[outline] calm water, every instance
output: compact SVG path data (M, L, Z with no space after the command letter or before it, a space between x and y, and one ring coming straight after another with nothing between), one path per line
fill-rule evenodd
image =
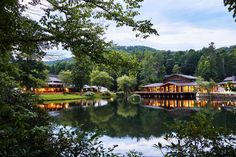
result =
M174 119L188 119L193 114L201 110L211 110L214 114L214 122L216 126L223 126L231 129L236 132L236 108L231 106L236 106L236 101L217 101L209 102L205 100L169 100L145 99L141 105L134 105L122 100L106 101L108 100L99 100L95 101L89 100L80 100L76 102L66 103L59 103L41 104L40 106L48 109L50 114L53 115L58 122L64 125L75 126L79 126L84 130L92 132L97 129L101 131L103 136L101 138L105 147L110 147L117 144L120 145L114 151L118 153L123 153L134 149L141 152L146 156L161 156L160 152L152 146L160 142L165 142L162 137L163 134L171 131L167 126L173 123Z

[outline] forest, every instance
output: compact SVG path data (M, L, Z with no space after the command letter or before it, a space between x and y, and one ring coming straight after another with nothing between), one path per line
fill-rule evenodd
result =
M184 51L170 51L158 50L143 46L120 46L112 47L108 53L104 54L104 61L100 62L92 62L88 57L78 58L72 58L50 62L46 62L47 68L50 74L60 74L66 71L71 73L71 83L75 84L77 87L81 87L86 84L92 84L90 75L95 71L105 72L115 80L124 75L135 78L138 87L150 83L161 82L164 76L175 73L196 76L200 76L206 80L212 79L216 82L220 82L226 77L236 75L236 46L224 47L215 49L213 41L206 47L204 47L200 50L196 50L192 49ZM115 81L113 81L112 87L113 91L117 89ZM109 64L105 64L107 60L110 60Z
M31 88L42 86L46 80L49 73L61 74L62 78L67 78L67 83L72 82L79 87L87 83L96 84L100 79L103 83L110 81L108 85L115 89L117 85L114 83L116 79L129 77L137 81L137 86L161 80L165 74L176 73L183 73L201 76L208 80L211 78L217 81L221 80L226 76L235 75L235 58L236 54L235 47L230 48L216 49L212 43L207 47L199 51L191 50L184 52L138 52L130 53L117 50L109 50L111 42L104 39L108 22L114 22L117 27L127 26L134 31L136 37L147 38L151 35L159 36L159 32L150 19L142 18L138 17L142 0L122 0L122 5L119 1L109 0L104 1L98 0L0 0L0 100L0 156L11 157L35 157L50 156L54 157L77 156L121 156L112 153L112 149L105 149L100 141L98 143L98 135L94 133L89 133L80 129L70 131L61 129L55 132L55 128L58 128L57 124L53 121L46 111L37 107L39 101L37 96L30 92ZM63 50L70 50L75 57L73 62L63 63L58 63L48 68L42 60L48 50L61 46ZM235 4L235 0L224 0L225 7L232 13L235 19ZM91 79L94 75L98 79ZM99 20L105 21L99 24ZM71 80L68 76L74 76ZM105 77L109 81L103 81Z

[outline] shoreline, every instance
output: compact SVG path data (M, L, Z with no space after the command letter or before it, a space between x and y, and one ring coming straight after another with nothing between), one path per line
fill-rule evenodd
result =
M39 100L44 102L47 101L47 102L52 101L68 101L72 100L70 101L77 100L86 100L103 99L109 99L114 97L114 95L108 96L103 96L100 94L96 93L96 95L94 96L87 96L74 93L67 94L59 93L49 93L45 94L36 94L37 97L38 95Z

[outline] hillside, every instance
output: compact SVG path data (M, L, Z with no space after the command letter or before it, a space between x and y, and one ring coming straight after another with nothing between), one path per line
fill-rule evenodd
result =
M115 46L110 49L114 50L123 51L130 53L141 52L154 52L152 53L157 52L178 52L176 51L168 51L160 50L153 48L145 46L140 46L140 45L138 46ZM60 62L68 62L72 61L73 58L71 57L72 58L68 58L52 61L46 61L45 64L50 65ZM236 47L236 45L232 45L234 46L227 47L223 47L216 49L217 52L220 51L224 50L225 52L229 52L233 51Z
M70 58L66 58L58 60L50 61L45 61L44 63L47 65L51 65L55 64L59 62L68 62L72 61L73 58L71 56Z

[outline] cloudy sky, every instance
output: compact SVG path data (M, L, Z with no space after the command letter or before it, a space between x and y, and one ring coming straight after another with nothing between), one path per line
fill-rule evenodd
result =
M112 40L116 44L126 46L142 45L151 47L162 50L171 50L175 51L180 50L196 49L200 49L205 46L208 46L209 42L214 42L217 48L222 47L228 46L236 44L236 23L233 18L232 15L223 4L223 0L144 0L141 6L139 19L151 19L154 26L159 32L160 36L151 36L150 38L144 39L136 38L135 33L131 31L129 27L116 28L112 23L105 36L108 40ZM32 8L28 12L29 16L30 16L37 20L39 19L40 15L44 15L36 8ZM49 51L55 52L61 57L69 57L71 53L63 50L54 49ZM29 0L25 0L26 4ZM35 14L31 14L32 11Z
M152 47L157 49L166 50L184 50L193 48L196 49L200 49L205 46L208 46L209 42L214 42L216 47L221 47L228 46L236 44L236 23L232 17L232 13L228 12L226 6L225 8L223 4L223 0L155 0L144 0L140 13L141 13L140 18L151 19L155 27L159 31L160 36L151 36L150 38L143 40L144 39L135 38L135 36L129 28L120 28L110 27L106 35L108 39L112 39L116 44L129 46L130 45L143 45Z

